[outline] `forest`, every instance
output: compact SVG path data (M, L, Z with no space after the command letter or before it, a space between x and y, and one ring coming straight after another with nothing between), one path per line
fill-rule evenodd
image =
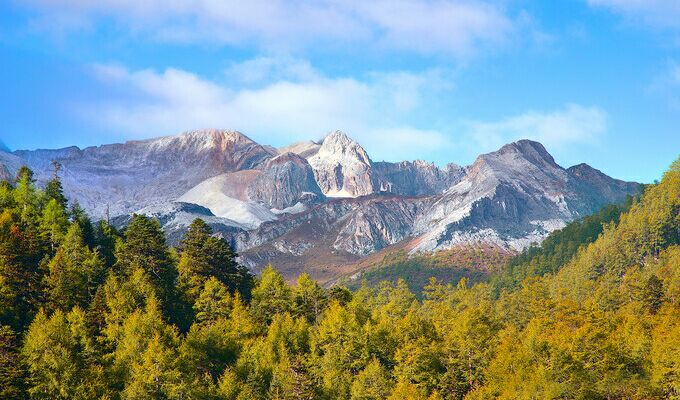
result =
M237 256L226 241L214 236L205 222L196 219L178 246L169 248L158 222L137 214L121 232L104 221L92 222L78 205L68 203L57 175L43 188L37 188L31 170L22 168L13 182L0 182L0 399L582 399L680 399L680 159L673 164L658 183L646 187L643 194L626 205L608 207L597 215L572 223L546 240L542 247L532 247L477 283L464 278L453 284L432 279L417 296L403 279L363 285L353 291L339 284L325 289L304 273L291 285L271 265L255 276L237 262Z

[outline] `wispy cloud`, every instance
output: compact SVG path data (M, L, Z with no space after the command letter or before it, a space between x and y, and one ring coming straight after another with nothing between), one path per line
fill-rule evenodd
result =
M375 157L389 159L408 158L444 150L450 145L449 137L435 130L419 128L409 124L409 115L423 105L423 97L432 102L446 85L441 71L429 70L418 73L401 72L368 74L364 79L326 77L304 62L292 60L289 66L276 64L275 68L281 71L282 79L270 82L258 80L252 69L244 66L258 65L267 70L273 67L268 60L256 59L241 65L233 65L228 70L229 81L241 82L238 87L206 79L187 71L169 68L159 72L147 69L136 71L113 65L97 65L92 68L97 77L106 84L125 88L130 95L119 100L113 99L78 106L79 112L87 118L113 130L126 132L129 137L145 137L176 133L180 131L211 127L237 129L265 143L281 145L300 140L314 139L333 129L341 129L360 140Z
M30 0L22 4L36 11L35 25L50 27L53 21L78 21L73 27L78 29L91 25L87 21L113 21L117 26L126 28L133 36L146 35L158 40L177 42L213 42L236 45L257 45L268 50L277 49L291 50L321 43L337 45L350 44L428 54L442 53L464 58L483 48L502 45L515 37L525 21L520 11L513 15L497 2L482 0L375 0L371 1L355 0L336 1L332 0L307 1L299 0L107 0ZM64 29L61 22L57 28Z
M594 144L606 130L607 124L607 114L598 107L573 104L567 104L563 108L550 111L530 111L514 116L491 122L472 122L468 124L467 137L484 152L496 149L504 144L521 139L530 139L538 141L552 149L561 150L571 145L588 144Z
M623 15L629 20L636 23L641 23L655 28L676 30L680 28L680 2L676 0L588 0L590 6L605 7Z

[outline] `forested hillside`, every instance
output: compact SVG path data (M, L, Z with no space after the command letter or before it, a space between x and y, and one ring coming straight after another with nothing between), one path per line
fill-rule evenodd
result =
M621 399L680 398L680 163L678 159L659 183L651 186L623 213L613 209L583 222L582 233L589 245L578 247L550 239L544 247L563 245L561 251L533 250L514 263L508 278L489 283L446 285L432 282L425 288L421 302L403 281L365 286L353 292L339 285L326 290L303 274L292 286L271 266L256 279L235 262L235 255L225 241L212 236L208 225L197 219L177 249L167 247L158 222L136 215L123 232L117 232L104 221L93 225L77 205L68 205L56 175L44 191L35 189L30 170L21 169L15 182L0 185L0 398L103 399L494 399Z

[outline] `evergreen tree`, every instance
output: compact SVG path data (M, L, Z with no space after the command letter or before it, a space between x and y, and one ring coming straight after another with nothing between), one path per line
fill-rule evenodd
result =
M82 230L79 224L72 223L61 245L48 265L49 271L45 279L51 307L61 308L63 310L69 310L75 306L86 307L94 296L98 286L102 283L104 275L104 265L96 252L89 249L85 244Z
M123 243L116 248L116 261L115 270L127 277L137 269L144 270L156 289L156 293L167 315L171 314L171 310L176 301L174 287L177 272L160 225L158 221L142 215L134 215L125 230Z
M108 269L116 263L115 254L116 244L123 239L117 230L106 221L100 221L96 226L94 235L96 244L98 251Z
M77 201L72 204L72 206L68 213L72 222L79 225L82 232L83 241L90 249L94 249L97 244L95 233L95 229L92 222L88 216Z
M307 273L302 273L298 279L296 285L293 289L293 296L295 304L296 313L306 318L311 323L315 322L322 314L326 306L327 300L327 296L323 288L316 282L311 279Z
M17 400L26 398L26 383L25 383L27 372L20 354L20 343L19 339L13 330L8 326L4 325L0 325L0 399Z
M68 219L65 211L56 200L51 199L44 208L40 221L40 230L44 239L49 245L52 252L54 252L66 234L68 227Z
M282 275L269 264L262 272L260 278L252 292L251 308L254 316L262 322L270 322L274 315L292 311L293 307L293 303L292 290L286 283Z
M53 177L47 182L45 189L45 194L48 200L55 200L62 209L67 209L67 200L63 193L63 187L61 181L59 177L59 173L61 169L61 165L58 161L54 160L52 162L54 169L53 173Z
M180 245L181 254L178 265L179 279L179 284L183 289L189 301L193 303L196 299L205 282L208 278L213 277L226 286L233 292L238 290L245 296L249 295L252 278L248 271L236 263L236 255L224 239L213 237L211 228L201 219L196 219L192 223Z
M195 319L196 323L200 324L213 322L228 317L231 309L232 299L226 286L220 282L214 277L210 277L205 283L203 288L194 304Z

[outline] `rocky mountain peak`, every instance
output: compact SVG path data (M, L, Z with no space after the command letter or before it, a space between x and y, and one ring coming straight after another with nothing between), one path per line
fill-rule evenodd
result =
M237 131L230 130L206 129L204 130L189 131L176 135L168 136L140 141L129 141L124 145L144 145L151 150L180 152L180 151L200 153L206 151L226 151L236 146L260 146L247 136Z
M527 160L533 164L538 165L548 165L559 168L554 159L540 142L524 139L503 146L497 151L489 154L498 157L520 157Z
M354 197L366 195L379 191L379 184L373 169L373 164L365 150L355 141L340 131L334 131L325 137L317 153L308 159L309 163L314 171L315 178L324 195L331 197Z
M521 140L503 146L499 150L479 156L468 170L470 178L474 181L490 180L512 182L524 184L540 185L548 183L566 182L568 178L567 171L557 164L541 143L529 140Z
M319 150L319 153L325 153L328 155L335 155L355 158L359 161L366 164L371 164L371 161L367 153L359 143L349 137L342 131L337 130L330 133L325 137Z

